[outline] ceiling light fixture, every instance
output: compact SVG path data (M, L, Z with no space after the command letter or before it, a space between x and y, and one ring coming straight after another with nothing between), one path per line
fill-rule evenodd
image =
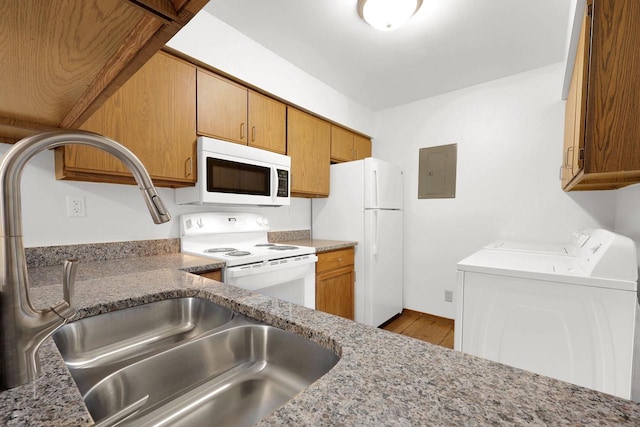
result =
M388 31L396 29L403 25L415 14L422 4L422 0L358 0L357 6L360 17L374 28L381 31Z

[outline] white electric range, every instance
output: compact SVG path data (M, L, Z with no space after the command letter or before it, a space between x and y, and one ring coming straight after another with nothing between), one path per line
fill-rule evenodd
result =
M226 264L222 271L223 282L311 308L315 308L315 265L317 258L313 247L276 244L268 242L269 223L267 218L259 214L249 213L209 212L182 215L180 219L181 252L212 258L224 260Z

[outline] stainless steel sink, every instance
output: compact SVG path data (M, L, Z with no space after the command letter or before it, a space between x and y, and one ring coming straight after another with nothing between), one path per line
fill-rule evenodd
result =
M214 425L237 426L252 425L292 398L331 369L338 361L338 356L329 350L301 337L255 321L233 312L226 316L214 311L217 321L212 321L204 314L200 319L197 333L183 334L180 340L149 340L152 351L140 351L147 346L138 337L145 341L154 334L146 334L146 330L156 330L164 323L180 323L157 316L156 310L171 313L176 310L155 307L175 304L189 306L205 305L199 311L208 312L213 307L224 312L226 309L204 300L187 299L164 301L84 319L77 322L86 324L73 330L73 340L68 338L69 332L58 331L55 340L70 368L72 375L80 387L89 412L99 425L172 426L191 426ZM92 328L101 328L105 323L132 322L129 312L143 307L141 323L147 326L141 329L137 323L129 323L130 329L138 330L137 334L120 335L128 347L140 349L133 352L126 350L110 351L120 342L111 337L107 339L108 369L94 369L93 360L106 360L100 349L100 333ZM92 344L87 347L92 356L86 356L83 345L65 346L60 344L82 343L86 341ZM212 326L207 333L203 331L204 325ZM146 316L153 316L155 321L147 321ZM87 380L87 370L93 371ZM62 349L73 347L71 352Z
M86 318L67 324L54 334L53 338L76 382L83 394L98 381L120 368L184 342L214 331L234 319L233 311L206 300L194 298L182 298L165 300Z

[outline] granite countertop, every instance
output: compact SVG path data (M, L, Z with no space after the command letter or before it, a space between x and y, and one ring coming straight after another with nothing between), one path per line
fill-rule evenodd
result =
M285 241L281 243L300 246L308 246L316 248L316 253L320 253L342 249L353 247L357 246L357 242L353 241L327 240L319 239L304 239L300 240Z
M93 263L84 267L83 278L76 283L76 304L80 318L161 299L190 296L207 299L264 322L306 337L335 351L342 357L332 370L262 421L261 425L598 425L640 425L640 405L608 395L444 348L216 282L180 270L201 271L212 269L212 260L178 254ZM52 339L47 339L40 351L43 373L35 382L0 393L0 423L12 426L85 426L93 423ZM61 286L43 284L31 290L32 299L38 307L60 299ZM50 283L59 283L57 268Z

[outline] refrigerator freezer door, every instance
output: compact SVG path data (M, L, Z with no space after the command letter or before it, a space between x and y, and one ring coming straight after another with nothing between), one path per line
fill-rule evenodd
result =
M365 215L365 237L364 242L365 272L365 317L364 322L372 326L378 326L402 311L403 303L403 271L402 236L403 212L398 210L366 210Z
M390 163L374 158L366 158L364 161L364 186L364 205L365 209L402 209L403 199L403 193L402 172L398 167Z

